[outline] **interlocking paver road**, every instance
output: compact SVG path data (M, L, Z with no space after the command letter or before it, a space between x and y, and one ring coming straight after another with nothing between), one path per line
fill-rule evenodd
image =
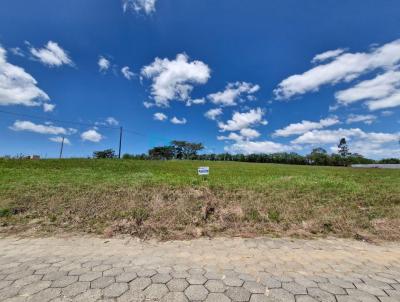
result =
M0 301L205 301L209 302L242 301L258 302L273 301L289 301L298 302L325 301L329 302L364 301L385 302L400 301L400 243L387 243L376 245L356 241L336 239L312 240L275 239L264 238L246 239L237 238L201 239L189 241L143 242L136 239L104 239L88 237L56 238L36 238L22 239L8 237L0 239Z

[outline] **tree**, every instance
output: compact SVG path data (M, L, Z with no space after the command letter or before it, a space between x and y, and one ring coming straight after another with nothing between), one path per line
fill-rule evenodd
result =
M173 158L175 153L175 151L173 147L171 146L163 146L159 147L155 147L149 150L149 157L152 159L159 159L168 160Z
M328 155L326 150L322 148L318 147L320 148L314 148L310 154L306 156L309 162L309 163L317 165L328 165L329 163L329 155Z
M346 139L345 138L341 138L341 139L338 146L338 152L341 157L343 166L347 166L348 164L348 158L350 154Z
M175 158L180 159L192 159L196 156L198 151L199 151L205 148L204 147L202 143L193 143L185 141L179 141L175 140L171 142L172 147L175 149Z
M106 159L115 158L115 151L112 149L105 149L107 150L99 151L94 151L93 154L93 158L100 159Z

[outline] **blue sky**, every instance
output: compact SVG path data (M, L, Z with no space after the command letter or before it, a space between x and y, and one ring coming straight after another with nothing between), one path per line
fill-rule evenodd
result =
M65 136L68 143L64 151L65 156L86 156L99 149L118 148L119 125L124 127L123 153L143 153L151 146L166 144L173 139L204 142L207 152L264 153L287 151L305 154L318 145L333 153L340 138L347 137L351 150L372 158L399 157L400 83L400 2L387 0L380 2L369 0L358 1L236 0L46 0L32 1L4 0L0 3L0 134L0 154L38 154L49 157L58 156L60 137Z

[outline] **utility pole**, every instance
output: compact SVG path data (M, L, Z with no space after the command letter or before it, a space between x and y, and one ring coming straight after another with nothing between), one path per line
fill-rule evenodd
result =
M62 157L63 151L64 141L65 137L63 136L62 138L60 152L59 158L61 159Z
M120 160L121 156L121 151L122 139L122 135L123 129L124 128L120 127L120 131L119 144L119 148L118 157Z

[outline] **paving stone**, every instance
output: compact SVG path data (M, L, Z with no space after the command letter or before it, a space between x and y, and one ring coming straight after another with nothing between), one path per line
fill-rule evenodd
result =
M268 296L273 298L274 299L278 300L276 301L289 302L295 302L295 298L293 294L285 290L285 289L274 288L270 290L269 289L269 294Z
M111 269L104 271L103 274L104 277L115 277L125 272L123 270L122 268L111 268Z
M356 289L348 289L347 292L350 297L355 300L360 300L363 302L373 302L380 301L376 297L366 292ZM339 300L340 295L336 295L337 299Z
M314 281L310 279L304 278L295 278L295 282L298 284L307 288L310 287L318 287L318 286L317 282Z
M352 282L337 278L329 278L329 282L337 286L344 288L355 288L354 284Z
M205 284L205 286L208 290L209 292L214 293L221 293L225 291L226 290L226 286L225 285L221 280L208 280Z
M207 297L205 301L206 302L228 302L233 301L225 295L221 293L210 293Z
M116 277L116 282L129 282L137 278L137 274L134 272L124 272L117 276Z
M194 285L200 285L204 284L207 280L203 275L191 275L185 280L187 280L189 284Z
M27 301L32 302L46 302L51 300L55 298L61 294L61 290L58 288L47 288L31 296L27 299Z
M144 293L147 299L154 300L159 300L168 293L168 289L166 285L164 284L151 284L151 285L147 287L144 291Z
M114 283L104 289L104 296L108 298L116 298L120 296L129 289L128 284L126 283Z
M303 286L295 282L283 282L282 284L282 288L292 293L293 294L298 295L307 294L307 289Z
M356 284L357 289L368 293L375 296L386 296L386 294L382 289L378 288L375 287L370 285L364 284Z
M103 276L101 272L89 272L91 273L86 273L80 276L79 277L79 281L86 282L90 282L95 280Z
M14 281L13 285L19 287L21 287L38 281L41 280L42 276L40 275L30 275ZM5 287L6 286L10 285L12 281L0 281L0 289ZM3 284L2 286L2 282L4 282Z
M278 280L274 278L270 277L261 277L260 279L260 283L264 285L268 288L270 289L275 288L280 288L282 285L282 283Z
M189 283L184 279L171 279L167 284L168 289L172 292L183 292L189 285Z
M3 280L1 281L0 282L0 290L4 288L9 286L13 282L12 280L6 281L7 280ZM30 276L26 277L29 278L29 277ZM19 287L18 284L17 286Z
M295 301L298 302L317 302L319 301L307 295L296 295L295 297Z
M248 290L242 287L230 287L226 290L225 294L233 301L241 302L244 301L249 301L251 294Z
M319 288L308 288L307 290L309 295L314 298L318 301L329 302L334 302L336 301L335 296Z
M74 302L93 302L97 301L102 298L102 291L99 289L89 289L83 293L78 295L74 298Z
M130 288L136 290L143 290L151 284L151 279L149 278L144 277L140 277L130 282L129 285Z
M21 288L19 287L11 286L9 286L0 290L0 297L3 299L5 299L13 297L17 295L18 295L19 292Z
M159 273L151 277L152 282L158 284L156 283L165 284L172 279L170 275L168 274Z
M239 287L243 285L244 283L244 281L238 278L232 277L225 277L227 278L223 278L222 280L225 285L233 287Z
M215 272L208 271L203 275L209 280L219 280L221 279L223 275Z
M190 277L190 275L185 271L172 271L171 274L172 277L178 279L182 279Z
M114 277L101 277L91 282L91 288L94 289L102 289L106 287L115 282L115 281Z
M241 273L243 274L239 274L238 278L239 278L244 281L256 281L256 277L255 279L252 275L248 274Z
M52 282L50 281L37 281L22 288L19 292L20 295L32 295L45 289L50 287L50 286Z
M67 275L68 272L64 271L53 271L55 272L50 272L44 275L42 279L44 281L54 281L62 278Z
M156 269L158 273L163 274L169 274L174 270L170 267L160 267Z
M400 301L398 298L390 297L379 297L379 300L382 302L396 302Z
M332 294L339 295L345 295L346 293L346 291L342 288L336 285L329 283L322 283L318 286L323 290Z
M273 298L267 296L264 294L252 294L250 300L250 302L276 302L276 300L272 299Z
M206 288L202 285L189 285L184 292L188 299L192 301L201 301L207 298L208 292Z
M188 270L188 273L191 275L201 275L205 274L205 270L201 268L192 268Z
M76 282L62 289L62 294L67 297L73 297L81 293L82 293L90 288L90 282Z
M51 287L58 288L62 288L67 286L77 281L78 281L78 276L65 276L57 280L53 281Z
M157 275L157 271L156 271L152 269L141 269L136 272L139 277L151 277L155 275L156 273Z
M243 286L245 288L251 293L256 294L264 294L266 290L266 287L261 284L257 282L251 281L246 281Z
M188 300L184 293L182 292L171 292L167 294L161 299L161 302L188 302Z

